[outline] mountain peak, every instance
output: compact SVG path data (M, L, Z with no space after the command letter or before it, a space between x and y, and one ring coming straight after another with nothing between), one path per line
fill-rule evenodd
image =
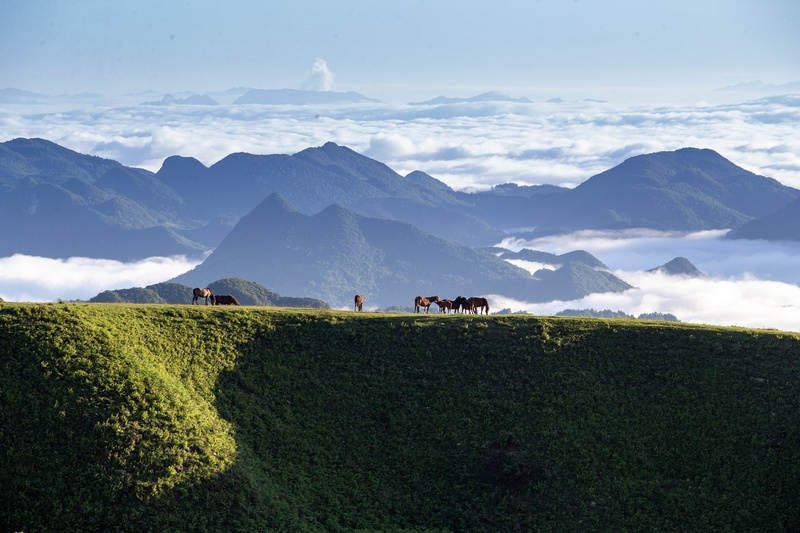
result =
M653 273L661 273L673 276L704 277L706 276L687 259L683 257L676 257L665 264L646 271Z
M206 166L198 160L192 157L187 157L175 155L166 158L156 175L160 177L167 176L175 176L177 175L184 176L188 174L199 174L204 173L208 170Z

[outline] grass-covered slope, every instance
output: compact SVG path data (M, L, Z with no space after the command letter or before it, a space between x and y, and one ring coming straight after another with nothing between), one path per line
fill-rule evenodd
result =
M72 304L2 304L0 314L0 529L29 531L255 531L796 530L800 527L800 338L794 334L658 322L527 316L430 316L278 309Z

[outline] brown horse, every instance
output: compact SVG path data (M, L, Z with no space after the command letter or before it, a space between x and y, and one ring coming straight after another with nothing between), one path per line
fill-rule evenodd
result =
M231 295L217 295L213 297L214 305L234 305L239 306L241 305L235 297Z
M208 305L209 298L211 298L211 305L214 305L214 296L212 292L209 288L194 288L193 293L192 304L198 303L198 299L202 297L205 298L205 305Z
M445 299L443 300L438 301L435 303L439 306L439 310L440 314L448 314L452 308L453 303L450 299Z
M452 307L452 312L458 312L460 308L465 314L468 310L468 299L462 296L458 296L453 302Z
M472 297L468 299L468 304L472 312L473 313L482 314L483 310L488 316L489 312L489 306L487 298L477 297Z
M354 300L355 310L358 311L362 311L363 304L364 300L362 295L358 294L356 294Z
M431 304L440 301L440 298L437 296L432 296L425 298L426 297L417 296L415 299L415 313L419 313L421 307L425 307L425 312L428 313Z

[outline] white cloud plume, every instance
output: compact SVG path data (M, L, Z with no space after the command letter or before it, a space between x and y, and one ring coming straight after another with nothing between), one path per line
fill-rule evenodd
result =
M308 90L319 91L330 91L332 87L334 79L334 75L330 70L327 63L324 59L317 58L312 67L306 74L306 81L303 87Z

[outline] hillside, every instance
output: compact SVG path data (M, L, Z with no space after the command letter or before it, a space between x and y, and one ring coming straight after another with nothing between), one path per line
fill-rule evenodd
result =
M794 531L800 528L800 511L796 499L800 485L800 337L788 333L629 320L517 316L420 316L345 312L151 305L3 304L0 309L0 450L0 524L8 531L475 531L736 531L751 530Z
M198 284L203 287L207 287L216 295L233 295L241 305L252 305L282 307L321 308L327 309L331 307L325 302L311 298L284 296L272 291L260 284L237 278L226 278L210 283ZM177 283L164 282L143 287L136 287L104 291L89 299L89 303L125 303L148 304L185 304L192 301L193 287Z

